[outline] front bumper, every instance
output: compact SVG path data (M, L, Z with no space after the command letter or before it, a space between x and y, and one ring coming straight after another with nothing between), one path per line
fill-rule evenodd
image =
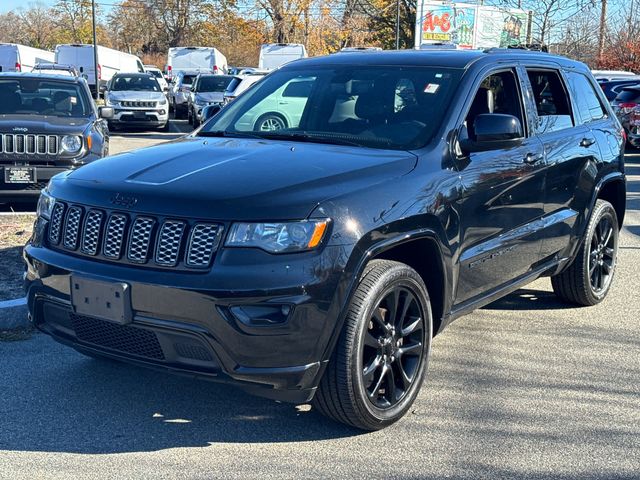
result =
M203 273L165 271L105 263L69 255L40 246L33 241L25 247L24 257L27 264L25 280L30 314L36 327L58 340L81 351L99 354L142 365L235 384L254 394L283 401L303 403L311 399L326 361L324 357L336 326L337 316L329 314L342 271L340 247L326 247L323 252L311 255L291 255L286 259L264 263L247 261L248 255L237 249L218 252L211 271ZM124 325L75 313L71 298L71 274L110 281L125 282L130 288L132 322ZM42 235L43 222L37 221L35 236Z
M120 107L114 107L114 117L109 120L109 124L128 125L153 126L164 126L169 120L168 104L164 108L152 109L131 109Z
M193 110L196 117L198 121L202 122L203 120L203 112L204 108L210 105L223 105L222 103L218 102L210 102L212 103L200 104L194 104L193 106Z

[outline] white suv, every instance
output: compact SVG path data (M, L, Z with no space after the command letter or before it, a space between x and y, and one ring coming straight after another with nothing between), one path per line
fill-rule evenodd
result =
M149 73L118 73L108 82L105 94L105 104L114 109L114 117L108 121L111 129L121 126L140 126L158 127L164 129L168 127L169 113L167 99L155 77Z

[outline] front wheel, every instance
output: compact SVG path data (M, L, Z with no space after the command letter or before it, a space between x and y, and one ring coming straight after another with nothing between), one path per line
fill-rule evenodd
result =
M596 203L589 222L583 243L577 255L570 266L560 274L551 277L552 287L557 296L567 302L585 306L591 306L601 302L606 296L612 284L616 266L619 234L617 216L614 208L609 202L599 199Z
M426 371L430 352L432 333L432 317L428 292L421 278L415 270L402 263L384 260L374 260L368 267L353 296L338 343L321 381L313 405L323 414L337 421L365 430L379 430L399 420L411 406L417 396Z

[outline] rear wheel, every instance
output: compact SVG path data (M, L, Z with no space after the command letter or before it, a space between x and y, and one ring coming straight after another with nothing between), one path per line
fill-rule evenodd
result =
M287 128L287 122L285 118L280 115L276 113L267 113L258 118L258 119L254 125L254 131L275 131Z
M596 203L589 222L583 243L577 255L570 266L563 272L551 278L553 289L557 296L568 302L586 306L594 305L602 301L606 296L611 286L616 267L619 229L615 210L609 202L599 199Z
M425 285L416 271L402 263L384 260L373 260L367 269L352 299L338 343L321 381L313 405L323 414L340 422L365 430L376 430L386 427L401 418L411 406L417 396L424 377L430 352L432 332L432 319L429 298Z

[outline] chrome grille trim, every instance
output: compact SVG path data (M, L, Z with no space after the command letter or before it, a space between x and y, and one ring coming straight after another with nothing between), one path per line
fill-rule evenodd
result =
M125 215L117 213L113 213L109 218L107 224L105 238L103 248L103 256L113 259L119 259L121 255L123 241L127 219Z
M194 227L191 232L188 244L185 263L189 266L194 267L208 267L214 254L217 250L220 239L219 234L221 230L219 225L215 224L198 223Z
M90 210L87 214L85 219L81 244L81 251L90 255L96 255L98 251L99 240L100 238L100 233L102 225L103 213L98 210Z
M176 220L166 220L162 225L159 234L155 254L155 263L166 266L175 266L177 263L183 236L186 226L185 222Z
M154 101L121 101L120 104L122 107L129 108L155 108L158 102Z
M153 218L145 217L137 217L131 229L127 253L127 257L131 262L142 263L146 262L148 255L152 230L155 224L155 220Z
M57 245L60 241L61 231L64 215L65 205L57 201L53 208L50 220L49 229L49 241L53 244Z
M117 262L127 264L135 264L139 267L165 269L173 268L184 271L202 270L210 268L221 241L224 225L211 222L201 222L116 211L107 208L79 205L57 200L53 207L46 234L50 248L72 251L76 254L105 262Z
M68 249L75 250L78 245L78 235L80 228L80 224L82 216L82 209L77 206L70 206L67 212L64 229L63 246Z
M39 154L40 155L56 155L58 152L59 137L55 135L35 134L0 134L0 153L4 154L29 155Z

